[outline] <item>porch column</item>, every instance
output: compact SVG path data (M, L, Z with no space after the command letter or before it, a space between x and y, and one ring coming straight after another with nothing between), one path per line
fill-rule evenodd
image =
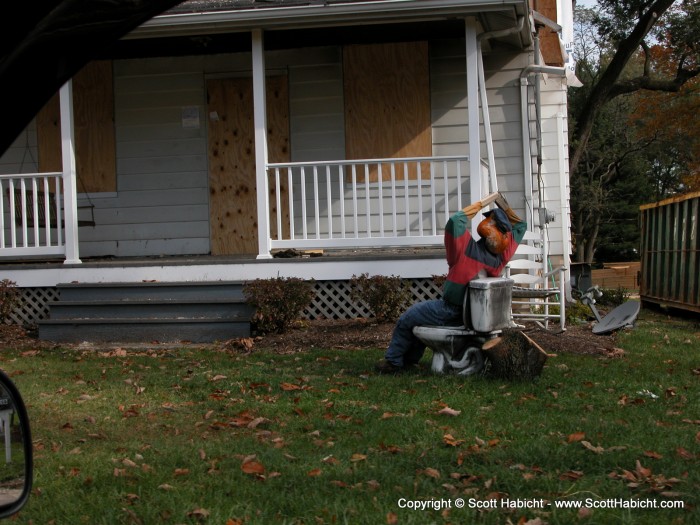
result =
M72 80L68 80L60 89L60 110L62 154L62 172L64 208L63 214L65 238L65 264L74 264L81 263L79 256L78 222L77 203L77 177L75 153Z
M258 244L259 248L258 259L267 259L271 258L270 226L269 221L269 193L267 171L266 167L268 158L267 137L265 69L264 42L262 29L253 29L252 34L252 60L253 82L254 108L255 146L256 174L258 230Z
M467 93L468 115L469 168L470 178L470 203L484 197L481 172L480 151L480 133L478 71L478 55L479 51L477 40L476 20L472 18L465 18L466 59ZM476 230L479 221L475 219L472 223L472 235L478 239Z

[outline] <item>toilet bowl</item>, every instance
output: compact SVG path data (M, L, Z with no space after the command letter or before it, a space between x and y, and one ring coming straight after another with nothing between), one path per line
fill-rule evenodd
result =
M498 336L503 329L510 326L511 318L510 314L513 280L505 278L484 278L471 281L463 302L463 326L415 326L413 332L433 353L431 368L433 372L443 374L450 373L465 376L479 373L483 369L484 360L481 348L486 341Z
M455 373L459 375L471 375L479 372L483 367L483 358L480 348L486 338L472 330L467 329L463 326L459 327L433 326L418 326L413 329L413 333L429 348L433 351L431 370L436 373Z

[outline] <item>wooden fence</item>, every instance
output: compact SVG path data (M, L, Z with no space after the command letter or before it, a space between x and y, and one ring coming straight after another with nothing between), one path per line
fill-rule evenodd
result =
M629 290L639 290L639 285L638 278L641 266L639 261L634 262L612 263L605 264L603 269L596 269L592 270L592 283L606 289L616 289L620 287Z

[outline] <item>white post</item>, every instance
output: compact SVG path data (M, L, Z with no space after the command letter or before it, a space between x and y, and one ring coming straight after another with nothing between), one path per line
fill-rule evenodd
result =
M73 101L72 83L70 79L60 90L60 111L61 129L64 206L65 250L65 264L76 264L81 263L79 256L78 222L77 205L77 176L74 144Z
M485 81L485 74L483 62L483 55L481 41L477 39L478 51L478 60L479 76L478 78L482 115L489 168L488 173L488 189L489 193L498 192L497 176L495 165L495 157L493 145L489 109Z
M483 196L480 155L480 140L478 70L478 48L476 32L476 20L468 17L465 21L466 56L467 96L468 109L469 159L470 193L470 202L475 202ZM479 238L476 230L479 220L472 221L472 236Z
M269 213L269 198L267 170L267 135L265 71L264 41L262 29L253 29L252 34L252 59L253 81L254 109L256 176L257 200L258 232L258 259L269 259L271 247Z
M570 267L570 262L571 242L570 237L571 233L570 224L569 196L570 192L568 184L568 134L566 133L564 120L565 121L566 116L560 112L556 114L557 122L557 135L559 164L558 168L559 174L560 218L560 223L562 231L562 257L563 265L568 271ZM567 300L572 300L571 293L570 273L567 273L565 287Z

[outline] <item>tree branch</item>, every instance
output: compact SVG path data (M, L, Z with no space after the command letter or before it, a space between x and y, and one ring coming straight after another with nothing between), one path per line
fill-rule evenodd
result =
M589 139L595 119L601 107L610 100L612 91L626 65L632 57L657 21L673 4L675 0L655 0L641 16L631 33L619 43L617 51L600 79L593 88L577 119L577 125L573 133L571 143L575 145L570 160L570 175L574 175L581 157L582 152L585 148Z

